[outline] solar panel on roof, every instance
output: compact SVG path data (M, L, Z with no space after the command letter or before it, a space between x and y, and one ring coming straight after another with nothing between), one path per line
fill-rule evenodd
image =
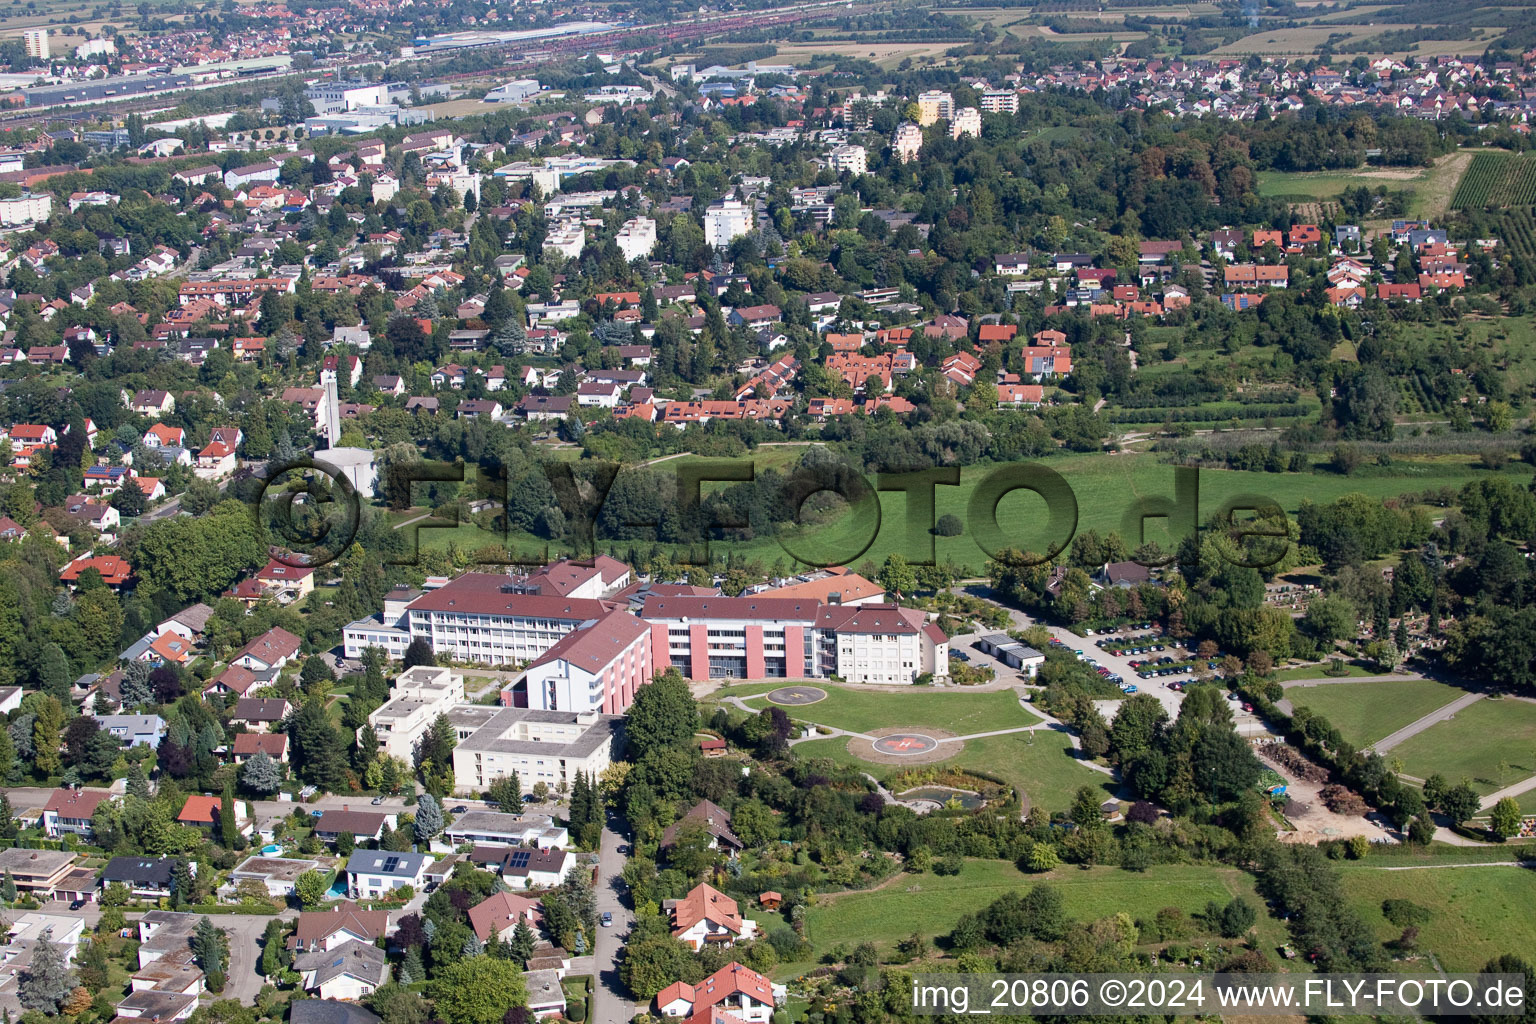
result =
M509 857L508 866L515 869L526 867L531 857L530 851L515 851Z
M389 857L384 861L383 870L386 873L391 873L396 870L399 864L399 858L395 857Z

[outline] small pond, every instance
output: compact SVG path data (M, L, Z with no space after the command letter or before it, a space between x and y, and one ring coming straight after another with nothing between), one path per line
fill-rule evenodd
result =
M904 801L921 801L934 804L938 807L942 807L955 798L963 808L969 810L981 807L986 803L985 799L975 792L944 786L923 786L897 794L898 798Z

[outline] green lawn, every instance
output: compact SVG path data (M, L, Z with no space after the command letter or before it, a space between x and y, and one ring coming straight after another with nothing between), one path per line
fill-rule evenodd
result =
M1089 768L1077 759L1068 735L1054 730L1038 730L1031 732L966 741L960 754L938 763L959 769L977 771L1003 780L1024 794L1028 806L1051 812L1069 809L1077 790L1083 786L1101 787L1104 800L1113 795L1114 783L1110 776ZM860 760L848 752L846 736L797 744L793 749L799 757L827 757L840 764L853 766L883 780L900 771L899 766L875 764Z
M1278 681L1341 678L1345 676L1358 677L1379 675L1380 673L1354 663L1345 663L1343 676L1331 677L1324 671L1324 666L1314 665L1299 666L1280 670L1273 673L1273 678Z
M828 692L828 698L811 705L785 709L794 719L861 733L888 727L929 727L960 735L1032 725L1041 720L1020 706L1017 696L1012 690L976 693L956 692L935 692L931 690L893 687L888 691L844 689L831 684L816 683ZM752 697L745 702L759 711L771 705L765 697Z
M1453 972L1479 971L1491 958L1508 951L1528 955L1536 948L1536 916L1529 911L1536 902L1536 873L1521 867L1450 867L1390 872L1361 864L1341 865L1345 893L1382 940L1396 938L1401 930L1386 920L1381 911L1381 901L1391 898L1408 899L1430 910L1432 917L1420 927L1419 949L1433 953L1444 969ZM1403 969L1422 970L1422 964Z
M1464 695L1464 690L1431 680L1412 680L1396 682L1322 684L1312 687L1294 686L1286 689L1286 696L1294 705L1307 707L1326 718L1353 745L1364 746L1383 738Z
M1002 895L1046 882L1062 892L1067 915L1076 920L1092 921L1121 911L1144 918L1172 905L1190 914L1203 909L1208 900L1226 901L1241 894L1258 908L1264 904L1255 894L1251 877L1235 869L1202 865L1164 865L1137 874L1110 867L1064 867L1043 875L1025 874L1006 861L968 860L958 876L900 875L878 890L825 897L806 914L806 936L820 952L836 944L854 945L868 940L885 947L916 932L931 938L947 934L963 914L977 912ZM1279 939L1279 923L1265 918L1259 922L1261 937Z
M1456 486L1489 473L1475 467L1470 456L1433 459L1398 458L1390 470L1348 477L1326 472L1295 474L1201 470L1198 518L1202 521L1228 499L1240 495L1267 495L1293 514L1303 498L1322 503L1355 491L1380 499L1436 485ZM1139 498L1172 497L1175 471L1152 453L1094 454L1046 458L1040 463L1064 477L1077 502L1077 530L1125 531L1125 517ZM879 492L881 518L837 515L824 526L788 532L784 543L832 561L879 564L891 553L902 552L912 561L927 561L929 536L920 528L921 544L907 545L906 498L902 492ZM968 524L962 536L932 538L937 559L980 572L988 557L973 537L968 505L980 482L1004 466L973 466L962 469L961 485L936 487L936 517L952 512ZM1018 490L1003 497L996 508L998 528L1010 545L1039 551L1064 542L1047 531L1044 500L1030 491ZM542 551L546 542L516 531L505 537L467 524L440 529L425 521L400 530L408 536L414 533L422 550L441 550L455 543L468 552L488 545L508 545L521 552ZM734 554L770 565L779 560L792 565L792 557L777 537L760 536L746 542L711 542L712 555ZM759 449L750 457L758 470L787 467L797 461L805 449L790 446ZM1172 546L1162 520L1151 519L1146 522L1146 538ZM422 512L387 513L396 524L420 516ZM661 464L657 470L670 471L686 460L680 459ZM563 552L562 544L550 544L551 558ZM705 492L731 485L705 483ZM621 551L631 542L615 541L612 545Z
M1486 794L1536 774L1536 704L1512 699L1480 701L1458 712L1454 718L1435 725L1391 749L1390 757L1401 760L1407 773L1423 778L1438 772L1454 783L1467 778L1478 792ZM1507 768L1501 775L1500 764Z

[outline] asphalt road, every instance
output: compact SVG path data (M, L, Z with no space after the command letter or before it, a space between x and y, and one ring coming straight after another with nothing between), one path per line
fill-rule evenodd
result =
M643 1008L633 1003L619 977L619 956L633 923L633 914L623 901L624 887L622 872L626 859L618 850L624 839L616 829L622 827L622 820L611 814L603 830L600 848L596 900L599 920L605 911L614 915L612 928L598 927L593 958L595 981L593 1004L588 1019L595 1024L626 1024Z

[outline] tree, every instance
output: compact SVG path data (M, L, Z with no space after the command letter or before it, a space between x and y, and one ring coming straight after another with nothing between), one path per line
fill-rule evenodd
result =
M34 948L30 963L21 975L17 991L19 1002L27 1010L39 1010L48 1015L55 1015L76 985L76 977L69 969L59 947L51 941L52 929L46 927Z
M419 637L412 640L406 649L403 658L403 664L405 669L421 666L428 666L435 665L435 657L429 641L423 637Z
M288 966L289 960L286 948L286 928L283 922L274 918L269 921L263 934L260 970L263 975L269 978L275 978Z
M937 519L934 532L939 536L948 537L960 536L963 532L964 526L960 517L951 513L946 513Z
M236 849L239 839L239 835L234 804L233 787L227 783L221 796L220 815L220 843L228 850Z
M195 963L207 974L222 974L227 970L229 954L229 941L227 933L213 925L210 919L205 916L199 922L189 942Z
M9 903L14 903L17 898L17 888L14 879L10 870L6 869L0 881L0 898Z
M910 595L917 587L916 575L907 560L901 554L890 554L877 575L877 580L883 588L895 594L898 599L904 595Z
M620 969L621 978L630 992L637 1000L648 1001L673 981L696 982L702 980L704 973L687 945L667 935L658 935L632 943L626 948L624 960Z
M302 907L307 910L317 908L325 899L329 889L325 876L319 872L311 870L303 873L295 881L294 892Z
M510 940L510 959L521 965L531 958L536 944L536 937L525 919L520 917Z
M1522 813L1518 802L1513 797L1504 797L1497 802L1491 812L1490 829L1501 841L1519 834L1522 821Z
M1471 818L1478 813L1481 807L1481 799L1468 782L1463 782L1445 792L1441 798L1440 808L1455 825Z
M437 799L429 793L423 795L418 803L414 825L414 833L418 843L428 843L443 831L445 824L443 810Z
M515 771L495 779L486 791L485 798L488 802L496 804L504 813L515 813L521 806L522 790L519 777Z
M1220 912L1218 924L1220 934L1226 938L1238 938L1247 932L1253 925L1256 919L1256 910L1240 896L1228 903Z
M477 956L439 967L428 990L436 1018L447 1024L500 1024L506 1013L514 1007L526 1006L526 990L521 970L511 962L491 957Z
M240 777L242 784L252 791L265 794L276 792L280 788L282 781L282 767L278 762L264 751L258 751L241 766Z
M669 669L638 690L629 713L626 734L632 760L641 762L650 751L683 746L690 742L698 726L698 710L687 683L676 669Z

